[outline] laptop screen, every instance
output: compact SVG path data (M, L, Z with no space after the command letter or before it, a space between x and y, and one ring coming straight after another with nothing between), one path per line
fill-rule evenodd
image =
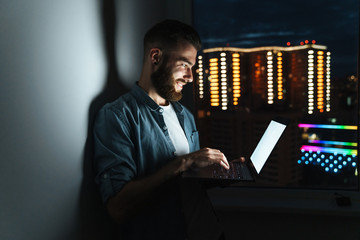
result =
M268 126L262 137L256 147L250 158L258 174L259 174L266 161L276 144L286 127L286 125L273 120L272 120Z

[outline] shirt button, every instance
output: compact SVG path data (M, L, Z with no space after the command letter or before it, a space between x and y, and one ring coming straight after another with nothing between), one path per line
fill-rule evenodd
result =
M164 125L163 130L167 130L167 126L165 126Z
M163 113L164 110L161 108L159 110L160 113Z
M104 179L107 179L108 178L108 174L105 173L103 176Z

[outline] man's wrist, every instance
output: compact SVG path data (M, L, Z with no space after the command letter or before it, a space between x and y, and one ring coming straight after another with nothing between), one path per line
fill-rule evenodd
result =
M193 159L191 158L189 154L187 155L182 156L182 163L181 161L182 165L182 170L183 172L193 168L195 168Z

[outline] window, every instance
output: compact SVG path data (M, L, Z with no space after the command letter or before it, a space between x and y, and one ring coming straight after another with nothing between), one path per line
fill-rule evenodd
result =
M194 82L198 124L202 145L221 149L229 159L241 156L249 157L271 119L277 115L290 119L290 123L268 160L255 184L263 186L281 187L334 189L358 189L358 85L357 70L359 15L359 4L357 0L298 2L297 6L291 5L286 1L273 1L259 0L255 1L227 0L221 1L193 0L194 25L203 40L203 48L198 57Z

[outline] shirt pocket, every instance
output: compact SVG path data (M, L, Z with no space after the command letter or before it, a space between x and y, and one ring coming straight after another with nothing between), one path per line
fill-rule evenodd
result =
M199 132L197 131L192 131L190 138L192 144L194 145L198 145L199 143Z
M190 136L190 143L189 141L190 152L196 151L200 149L199 133L196 129L194 132L193 130Z

